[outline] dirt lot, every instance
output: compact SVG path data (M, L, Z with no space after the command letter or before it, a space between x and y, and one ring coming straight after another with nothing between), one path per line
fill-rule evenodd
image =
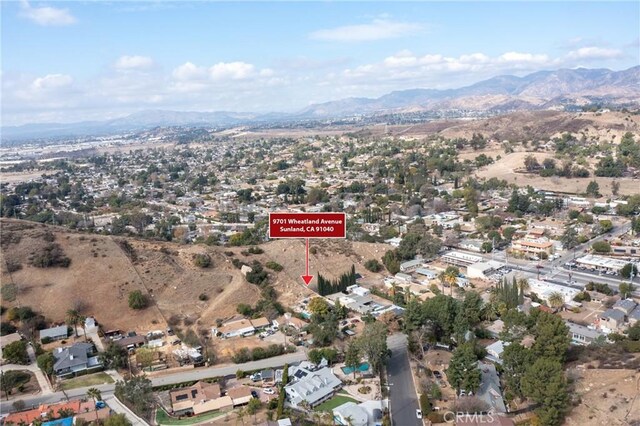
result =
M239 253L247 248L228 248L161 243L127 238L135 253L135 260L127 256L118 242L123 238L74 233L62 228L28 222L2 219L1 283L4 287L14 282L17 293L15 301L3 301L8 307L17 304L27 305L44 314L48 321L64 322L67 309L78 308L84 315L93 315L107 329L134 330L140 332L164 328L172 316L184 325L205 332L219 319L228 319L236 314L236 306L240 303L254 304L260 298L258 287L249 283L231 263L233 257L248 263L258 259L263 265L270 260L280 263L284 268L279 274L271 271L273 284L281 302L286 306L313 292L301 282L300 275L304 273L304 244L302 240L278 240L261 245L264 254L245 256ZM330 241L312 241L311 246L317 252L310 255L310 273L315 275L319 272L330 278L335 278L355 265L357 271L370 280L378 280L381 275L369 273L361 264L368 259L381 257L390 247L384 244L370 244L334 240ZM47 244L48 233L72 261L69 267L36 268L30 265L29 258ZM137 289L148 295L153 302L149 308L137 311L128 307L128 293ZM208 253L213 261L212 268L198 268L193 265L192 258L197 253ZM21 269L8 274L6 262L20 265ZM224 255L225 250L233 252L231 257ZM205 295L207 300L201 300L200 295Z
M529 155L534 155L540 163L546 158L554 158L551 153L514 152L510 154L501 154L502 158L490 166L479 169L476 173L476 177L488 179L495 177L521 186L525 186L529 185L537 189L543 189L551 191L557 191L580 194L585 192L586 188L590 181L594 179L598 182L600 189L600 193L606 196L611 194L611 183L615 180L620 183L619 193L622 195L630 195L637 194L640 186L640 180L628 178L608 178L604 177L574 178L569 179L556 176L547 178L532 174L517 173L513 170L523 167L525 157Z
M569 375L575 382L575 392L581 399L581 403L571 411L565 420L565 424L578 426L587 425L631 425L640 423L640 373L633 370L597 369L582 369L578 368L569 370Z

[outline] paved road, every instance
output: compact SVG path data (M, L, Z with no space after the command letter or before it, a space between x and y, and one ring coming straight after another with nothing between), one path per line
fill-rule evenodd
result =
M423 425L423 421L416 418L416 411L419 407L418 399L411 372L407 347L407 337L403 334L394 334L388 338L387 343L392 352L391 356L387 363L387 370L388 382L390 389L390 405L392 424L398 426Z
M304 351L294 353L243 364L234 364L220 367L200 368L184 372L184 371L159 377L154 377L151 379L153 386L158 386L214 377L233 375L240 369L245 371L268 368L280 367L287 363L292 363L302 361L308 359ZM58 392L46 394L41 394L37 396L23 399L27 407L37 406L41 404L54 403L67 399L71 399L85 396L89 387L73 389L65 392ZM112 394L115 389L115 384L103 384L105 385L91 386L98 388L106 399L106 395ZM0 412L8 412L15 411L12 405L12 401L0 401ZM25 365L20 367L25 370Z

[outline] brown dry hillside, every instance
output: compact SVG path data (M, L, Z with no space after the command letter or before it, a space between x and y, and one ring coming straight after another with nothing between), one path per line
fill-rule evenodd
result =
M240 253L247 248L210 247L202 245L184 245L135 239L76 233L63 228L23 221L3 219L0 222L2 249L0 253L2 268L1 282L4 295L11 294L5 290L14 284L17 291L15 301L3 300L3 306L28 305L40 312L50 321L63 321L67 310L76 307L81 308L83 314L95 316L106 328L118 328L126 330L146 330L163 327L171 316L188 317L202 328L213 325L215 320L234 316L238 303L255 304L260 297L259 288L247 282L230 261L235 257L246 263L259 260L263 265L272 259L285 267L278 273L271 271L272 281L281 301L285 306L313 292L303 285L299 277L304 271L304 245L302 240L278 240L261 245L264 254L245 256ZM315 275L317 271L329 277L336 277L350 268L355 262L357 271L375 279L378 275L369 273L360 265L370 258L380 258L390 246L334 240L312 240L311 246L316 247L317 253L310 256L310 273ZM47 238L53 240L72 261L69 267L38 268L30 265L30 258L48 243ZM128 293L139 289L154 301L149 308L139 311L128 308ZM193 256L198 253L207 253L214 264L208 268L199 268L193 265ZM120 241L126 241L133 249L135 255L132 259L121 247ZM7 265L20 265L22 269L9 273ZM202 293L209 297L205 302L198 299ZM234 252L228 257L224 252Z
M566 132L572 133L580 138L584 135L587 139L594 138L618 142L623 134L629 131L637 135L640 134L640 116L621 112L593 113L572 113L552 111L535 111L533 112L519 112L478 120L459 120L437 121L414 125L392 126L388 128L390 135L419 138L435 134L439 134L447 138L471 138L474 133L479 133L488 138L500 141L546 140ZM385 127L380 127L376 130L381 131Z

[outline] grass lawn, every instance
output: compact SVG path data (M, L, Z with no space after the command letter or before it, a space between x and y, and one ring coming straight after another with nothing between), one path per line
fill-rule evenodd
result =
M198 423L215 418L224 414L224 412L217 411L215 412L204 414L199 416L187 417L182 419L178 419L170 417L163 409L158 409L156 413L156 423L160 425L189 425Z
M335 408L347 402L353 402L358 403L358 401L350 397L341 395L337 395L332 398L328 400L314 408L314 411L320 411L331 412Z
M61 385L62 389L67 390L76 388L87 387L96 385L103 384L113 383L114 381L109 375L103 372L95 373L94 374L86 375L62 381Z

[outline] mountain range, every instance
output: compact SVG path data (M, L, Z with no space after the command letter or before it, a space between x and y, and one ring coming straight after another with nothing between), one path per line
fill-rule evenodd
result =
M377 98L349 98L312 105L296 113L272 113L264 114L240 112L191 112L156 110L141 111L124 117L105 121L95 121L65 124L53 123L2 127L2 140L13 140L36 138L106 134L164 126L219 127L280 121L287 122L320 119L337 119L358 115L376 115L427 112L441 110L467 110L491 112L555 109L593 104L629 106L634 107L640 106L640 65L621 71L579 68L537 72L521 77L510 75L497 76L465 87L444 90L428 89L414 89L395 91Z

